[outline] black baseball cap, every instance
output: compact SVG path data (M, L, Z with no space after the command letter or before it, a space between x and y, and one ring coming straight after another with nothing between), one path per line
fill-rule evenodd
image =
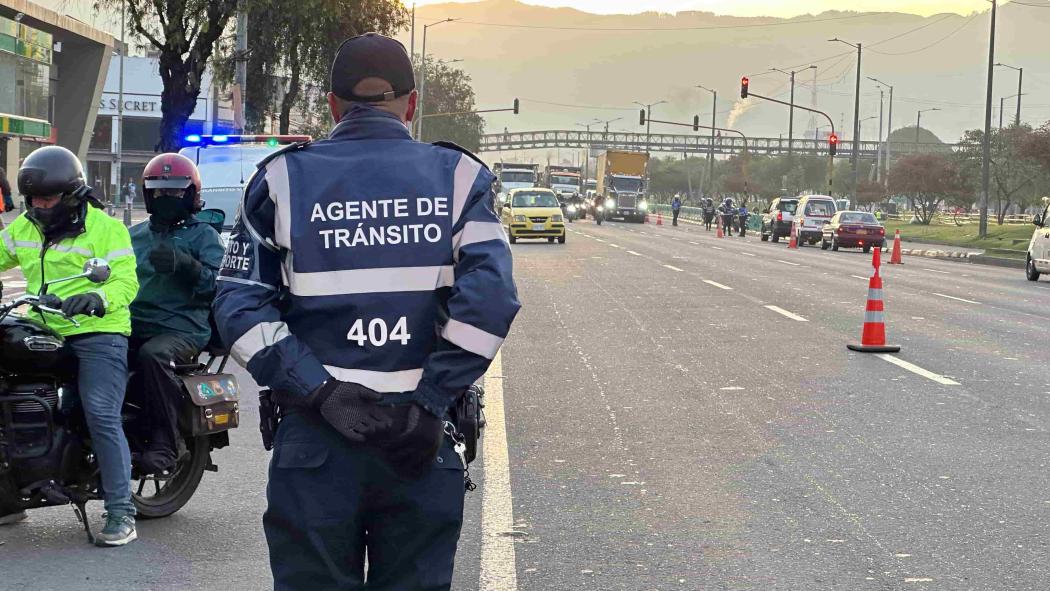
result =
M410 58L403 44L392 38L372 32L345 39L338 49L331 68L331 91L337 96L348 101L369 103L393 100L410 93L415 87L413 66ZM354 88L365 78L378 78L390 83L392 90L379 95L361 96L354 93Z

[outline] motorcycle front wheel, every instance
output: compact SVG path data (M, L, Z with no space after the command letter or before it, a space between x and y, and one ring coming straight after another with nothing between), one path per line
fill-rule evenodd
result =
M163 518L172 515L186 505L195 492L210 461L210 449L207 435L184 440L189 451L180 457L173 471L164 475L144 475L132 480L132 495L138 518L145 519Z

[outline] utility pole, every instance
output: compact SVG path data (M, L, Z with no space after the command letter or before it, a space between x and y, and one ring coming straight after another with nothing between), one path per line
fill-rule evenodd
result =
M789 72L776 68L770 68L770 71L775 71L789 75L790 81L789 133L788 142L788 152L789 162L793 157L793 127L794 115L795 93L795 83L796 75L799 71L793 70ZM810 65L802 71L810 69L816 70L818 68L814 65Z
M875 78L869 77L868 79L873 81L877 84L889 88L889 100L887 122L887 127L884 164L885 168L885 173L883 174L884 186L888 188L888 172L890 168L891 146L891 137L893 129L892 125L893 105L893 99L894 87Z
M415 64L415 34L416 6L414 1L412 5L411 21L410 44L410 55L412 63Z
M995 66L1007 68L1018 72L1018 88L1016 96L1017 98L1017 103L1015 119L1015 125L1020 126L1021 100L1023 89L1022 91L1023 71L1023 67L1016 67L1002 63L996 63ZM1000 108L1000 120L1002 120L1002 111ZM1002 124L1000 122L1000 129L1002 128Z
M126 8L127 0L123 0L121 4L121 46L119 62L117 133L115 169L116 183L116 190L115 194L119 203L121 193L122 172L123 126L124 94L124 61L126 50L125 38L126 22ZM131 203L129 199L125 199L125 204L123 220L125 226L131 226Z
M990 141L993 101L994 79L996 16L997 16L997 0L991 0L992 4L990 23L989 56L987 75L986 101L984 134L982 140L982 187L980 204L979 231L979 238L987 238L987 233L990 180Z
M876 175L876 182L881 184L883 171L882 166L883 161L882 157L883 127L884 121L883 117L884 109L884 92L880 87L879 129L878 140Z
M423 106L425 97L424 93L427 77L426 42L428 29L435 26L449 22L453 22L459 19L447 18L446 19L423 26L423 31L421 61L421 77L417 102L416 135L416 140L422 140L423 123L424 113Z
M829 41L840 42L846 44L857 49L857 56L854 117L854 127L853 148L851 156L852 175L852 188L851 199L856 204L858 178L859 156L859 138L860 132L859 127L860 87L862 72L861 74L862 43L855 44L836 38Z
M917 122L914 141L917 153L918 152L919 138L919 130L921 126L921 117L922 113L926 112L939 111L940 109L935 107L935 108L920 110L917 113Z
M717 91L697 84L697 88L713 93L713 97L710 135L707 166L707 174L705 182L701 185L701 195L705 195L705 189L709 191L713 184L714 148L715 143L717 104Z
M237 60L235 70L235 83L239 90L239 111L241 115L240 127L243 134L246 123L246 77L247 55L247 40L248 16L245 7L245 0L240 0L238 4L236 31L236 50Z

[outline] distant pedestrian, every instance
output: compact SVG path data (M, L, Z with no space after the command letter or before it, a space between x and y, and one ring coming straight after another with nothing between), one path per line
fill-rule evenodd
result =
M0 212L6 212L13 211L15 208L12 195L12 190L5 171L1 166L0 169L0 193L2 193L2 204L0 204Z
M126 193L127 203L129 208L133 207L133 203L137 196L137 187L135 183L133 178L129 178L126 188Z
M678 219L682 203L680 195L676 193L673 199L671 204L673 220L672 223L673 227L678 225Z
M704 199L702 207L703 217L704 223L706 230L710 231L716 212L716 207L712 199L709 197Z

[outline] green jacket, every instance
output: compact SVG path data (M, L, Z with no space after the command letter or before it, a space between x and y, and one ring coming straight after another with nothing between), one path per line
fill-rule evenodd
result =
M211 335L209 314L216 287L216 278L224 253L224 247L218 233L208 224L192 217L172 232L157 232L148 220L130 228L131 240L138 261L137 274L141 287L131 307L133 336L145 338L172 333L180 334L194 341L199 349L204 349ZM149 259L149 254L155 244L162 241L172 241L175 248L186 251L201 264L202 268L196 280L191 282L177 274L162 274L155 271Z
M77 316L80 327L76 327L68 320L56 314L45 314L29 311L27 315L41 320L64 336L89 333L113 333L130 335L131 330L129 306L138 291L138 282L135 270L136 262L128 231L119 220L112 218L95 207L87 206L82 231L62 238L57 243L47 244L41 232L23 213L0 233L0 271L21 267L27 283L26 292L39 295L44 281L81 274L85 261L95 257L107 260L111 269L111 276L104 284L95 284L83 278L52 285L44 292L65 299L73 295L91 292L97 293L102 297L106 312L105 317Z

